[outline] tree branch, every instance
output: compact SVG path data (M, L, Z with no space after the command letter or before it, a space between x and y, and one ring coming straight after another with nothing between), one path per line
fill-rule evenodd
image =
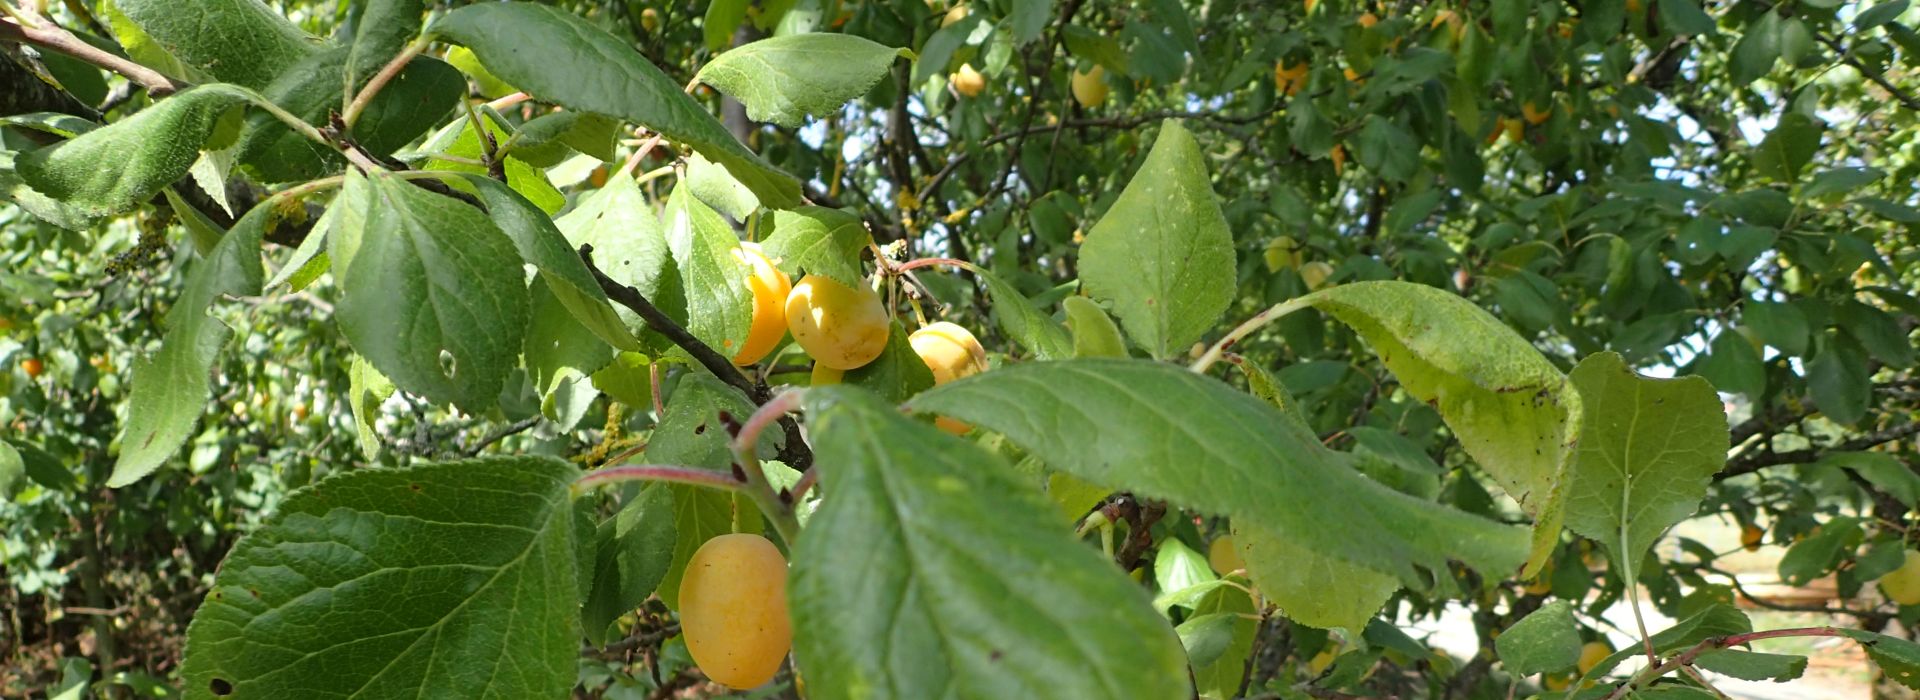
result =
M1810 448L1781 452L1761 452L1744 455L1728 462L1727 466L1713 478L1718 481L1758 471L1767 467L1790 464L1802 464L1816 461L1826 453L1857 451L1920 433L1920 421L1868 434L1825 448Z
M0 19L0 42L27 43L57 51L88 63L124 76L146 88L152 96L161 97L189 87L187 83L170 78L147 67L89 44L70 32L48 21L31 26L23 25L13 19Z
M764 404L773 397L767 385L750 380L727 358L721 355L664 314L637 290L610 278L592 260L592 245L581 245L579 256L609 299L634 311L652 328L686 351L713 375L742 393L756 406ZM798 424L789 416L783 416L779 422L783 430L784 440L776 458L799 471L805 472L810 468L814 456L801 435Z

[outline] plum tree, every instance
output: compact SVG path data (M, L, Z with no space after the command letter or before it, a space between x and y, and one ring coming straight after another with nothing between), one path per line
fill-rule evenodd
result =
M739 263L749 268L748 285L753 295L752 316L748 338L732 360L736 365L750 365L759 361L775 348L787 332L786 301L792 290L791 280L771 262L756 243L744 243L732 252Z
M688 562L679 590L681 629L694 663L714 681L735 688L753 688L764 684L773 678L790 649L792 639L786 592L787 563L771 541L757 534L737 533L715 537L702 544Z
M795 284L785 300L786 320L796 342L818 363L837 370L850 370L864 366L880 355L886 344L890 326L888 314L877 294L864 287L849 287L824 276L808 275Z

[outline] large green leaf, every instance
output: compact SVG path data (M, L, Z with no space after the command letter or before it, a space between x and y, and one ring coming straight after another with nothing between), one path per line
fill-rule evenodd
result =
M913 408L945 414L1004 434L1055 469L1107 486L1233 518L1236 528L1265 530L1329 556L1419 582L1417 567L1443 572L1450 558L1502 576L1525 560L1525 533L1397 492L1354 471L1345 455L1323 447L1316 436L1263 402L1209 378L1166 364L1140 360L1077 359L1010 366L938 387L912 400Z
M695 78L744 103L750 118L796 128L809 116L824 117L833 114L841 105L864 94L886 75L895 58L912 55L908 50L891 48L851 34L808 33L774 37L746 44L724 52L700 69Z
M593 246L595 265L614 281L634 288L647 298L658 302L664 274L668 271L669 252L659 222L631 174L614 174L602 188L581 198L573 209L552 222L565 236L569 247ZM642 322L630 311L623 308L615 310L628 326ZM530 212L526 217L531 224L534 217ZM675 310L663 307L663 311L673 314Z
M549 458L509 458L440 463L402 469L369 469L346 472L291 494L265 524L241 540L228 556L188 630L184 675L187 698L401 697L560 698L576 683L579 633L577 536L568 488L579 472L569 463Z
M159 351L134 363L127 418L119 439L121 451L107 485L118 488L135 482L162 464L194 433L209 398L212 363L233 332L225 324L207 314L210 306L219 296L260 294L264 277L259 248L269 219L275 215L271 206L259 206L250 211L189 274L187 286L166 318L168 328Z
M528 325L529 305L520 257L509 240L485 213L455 199L427 192L383 171L363 176L351 170L340 199L358 212L333 228L329 245L335 277L345 293L335 314L342 331L356 350L400 388L438 402L450 402L474 413L493 406L508 372L514 367Z
M1798 112L1789 112L1783 115L1757 148L1753 155L1754 165L1759 172L1777 181L1791 183L1797 180L1800 172L1809 162L1818 149L1825 124Z
M773 211L770 216L772 232L763 243L764 252L784 270L797 270L830 278L850 287L858 287L865 284L860 271L860 254L873 240L859 217L839 210L807 206L787 211Z
M484 176L468 174L464 179L487 207L494 222L510 238L524 260L535 267L559 301L578 322L609 345L625 350L638 350L640 345L558 226L536 205L505 184ZM620 234L626 238L659 240L656 227L648 216L645 222L621 229ZM615 263L604 256L597 264L613 268ZM620 181L630 188L633 180L623 177ZM591 217L598 223L606 223L598 217ZM622 248L610 246L614 252ZM603 207L596 212L607 213ZM575 211L586 209L584 204Z
M258 0L196 0L187 3L176 0L116 0L116 7L160 47L190 69L224 82L261 90L296 63L320 48L319 43L276 11Z
M1573 614L1573 605L1566 601L1554 600L1530 613L1499 636L1494 642L1504 668L1513 674L1524 675L1559 671L1574 667L1581 654L1582 644Z
M1714 474L1724 466L1729 433L1721 401L1711 385L1699 377L1656 379L1636 375L1619 355L1609 352L1589 356L1568 377L1581 393L1584 419L1571 473L1572 493L1566 505L1566 524L1576 532L1607 545L1617 561L1637 563L1659 535L1697 510Z
M850 386L810 389L807 402L823 486L832 490L796 544L790 584L797 664L806 670L810 694L820 698L898 697L1059 698L1190 698L1185 656L1173 631L1153 610L1145 593L1095 551L1072 540L1055 509L1001 461L976 446L900 415L893 405Z
M1213 327L1232 299L1236 277L1232 234L1213 192L1200 146L1180 122L1166 121L1148 157L1108 212L1090 229L1080 252L1080 275L1090 296L1108 303L1132 339L1156 358L1166 358L1181 352Z
M128 211L153 197L164 187L186 175L223 114L249 100L250 92L233 86L216 84L197 87L177 94L114 124L87 132L71 140L20 155L14 164L21 178L35 190L90 214L107 215Z
M1251 579L1267 599L1273 602L1288 619L1316 628L1343 628L1358 632L1401 586L1395 577L1326 554L1265 529L1237 529L1233 544L1239 549ZM1291 431L1312 433L1288 391L1260 365L1241 361L1237 365L1245 372L1251 393L1273 407Z
M688 302L688 331L724 356L732 357L745 342L752 319L752 292L747 285L747 269L733 256L740 243L732 229L719 214L692 196L690 189L680 186L669 198L664 223L665 237L684 284Z
M1333 287L1281 304L1275 317L1298 307L1314 307L1355 328L1410 394L1438 410L1467 452L1536 520L1535 545L1528 570L1537 569L1558 537L1563 502L1562 475L1578 430L1579 398L1567 385L1564 376L1525 340L1488 313L1459 296L1425 285L1402 282L1362 282Z
M487 68L502 79L542 99L575 109L619 117L645 126L689 146L723 166L770 208L788 208L799 204L799 181L753 154L678 85L628 45L563 9L530 3L486 3L458 8L434 23L429 32L469 47Z
M376 73L411 41L421 29L425 8L423 0L370 0L359 5L359 14L354 21L350 56L347 62L347 74L355 77L355 83Z

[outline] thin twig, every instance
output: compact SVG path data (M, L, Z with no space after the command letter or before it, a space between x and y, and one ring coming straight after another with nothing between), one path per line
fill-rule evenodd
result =
M348 127L352 127L377 94L416 57L428 47L429 41L423 37L410 43L398 54L391 59L355 96L346 106L341 119Z
M603 290L611 300L634 311L652 328L686 351L713 375L737 389L759 404L767 400L763 390L757 387L730 361L670 318L647 299L638 290L610 278L592 260L592 245L581 245L578 254Z
M162 97L192 86L188 83L171 78L140 64L93 46L65 29L47 21L34 26L25 26L11 19L0 19L0 42L28 43L54 50L123 76L147 89L155 97Z
M576 494L609 484L631 481L661 481L729 490L738 490L745 486L744 482L725 472L699 468L665 465L621 465L597 469L582 476L572 485Z

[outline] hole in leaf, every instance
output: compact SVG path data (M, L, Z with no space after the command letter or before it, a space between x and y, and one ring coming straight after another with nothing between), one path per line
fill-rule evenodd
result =
M214 678L210 684L210 691L217 696L224 696L231 695L234 691L234 687L229 681L219 678Z
M457 362L449 350L442 349L439 353L438 361L441 366L443 375L448 378L453 378L456 376Z

